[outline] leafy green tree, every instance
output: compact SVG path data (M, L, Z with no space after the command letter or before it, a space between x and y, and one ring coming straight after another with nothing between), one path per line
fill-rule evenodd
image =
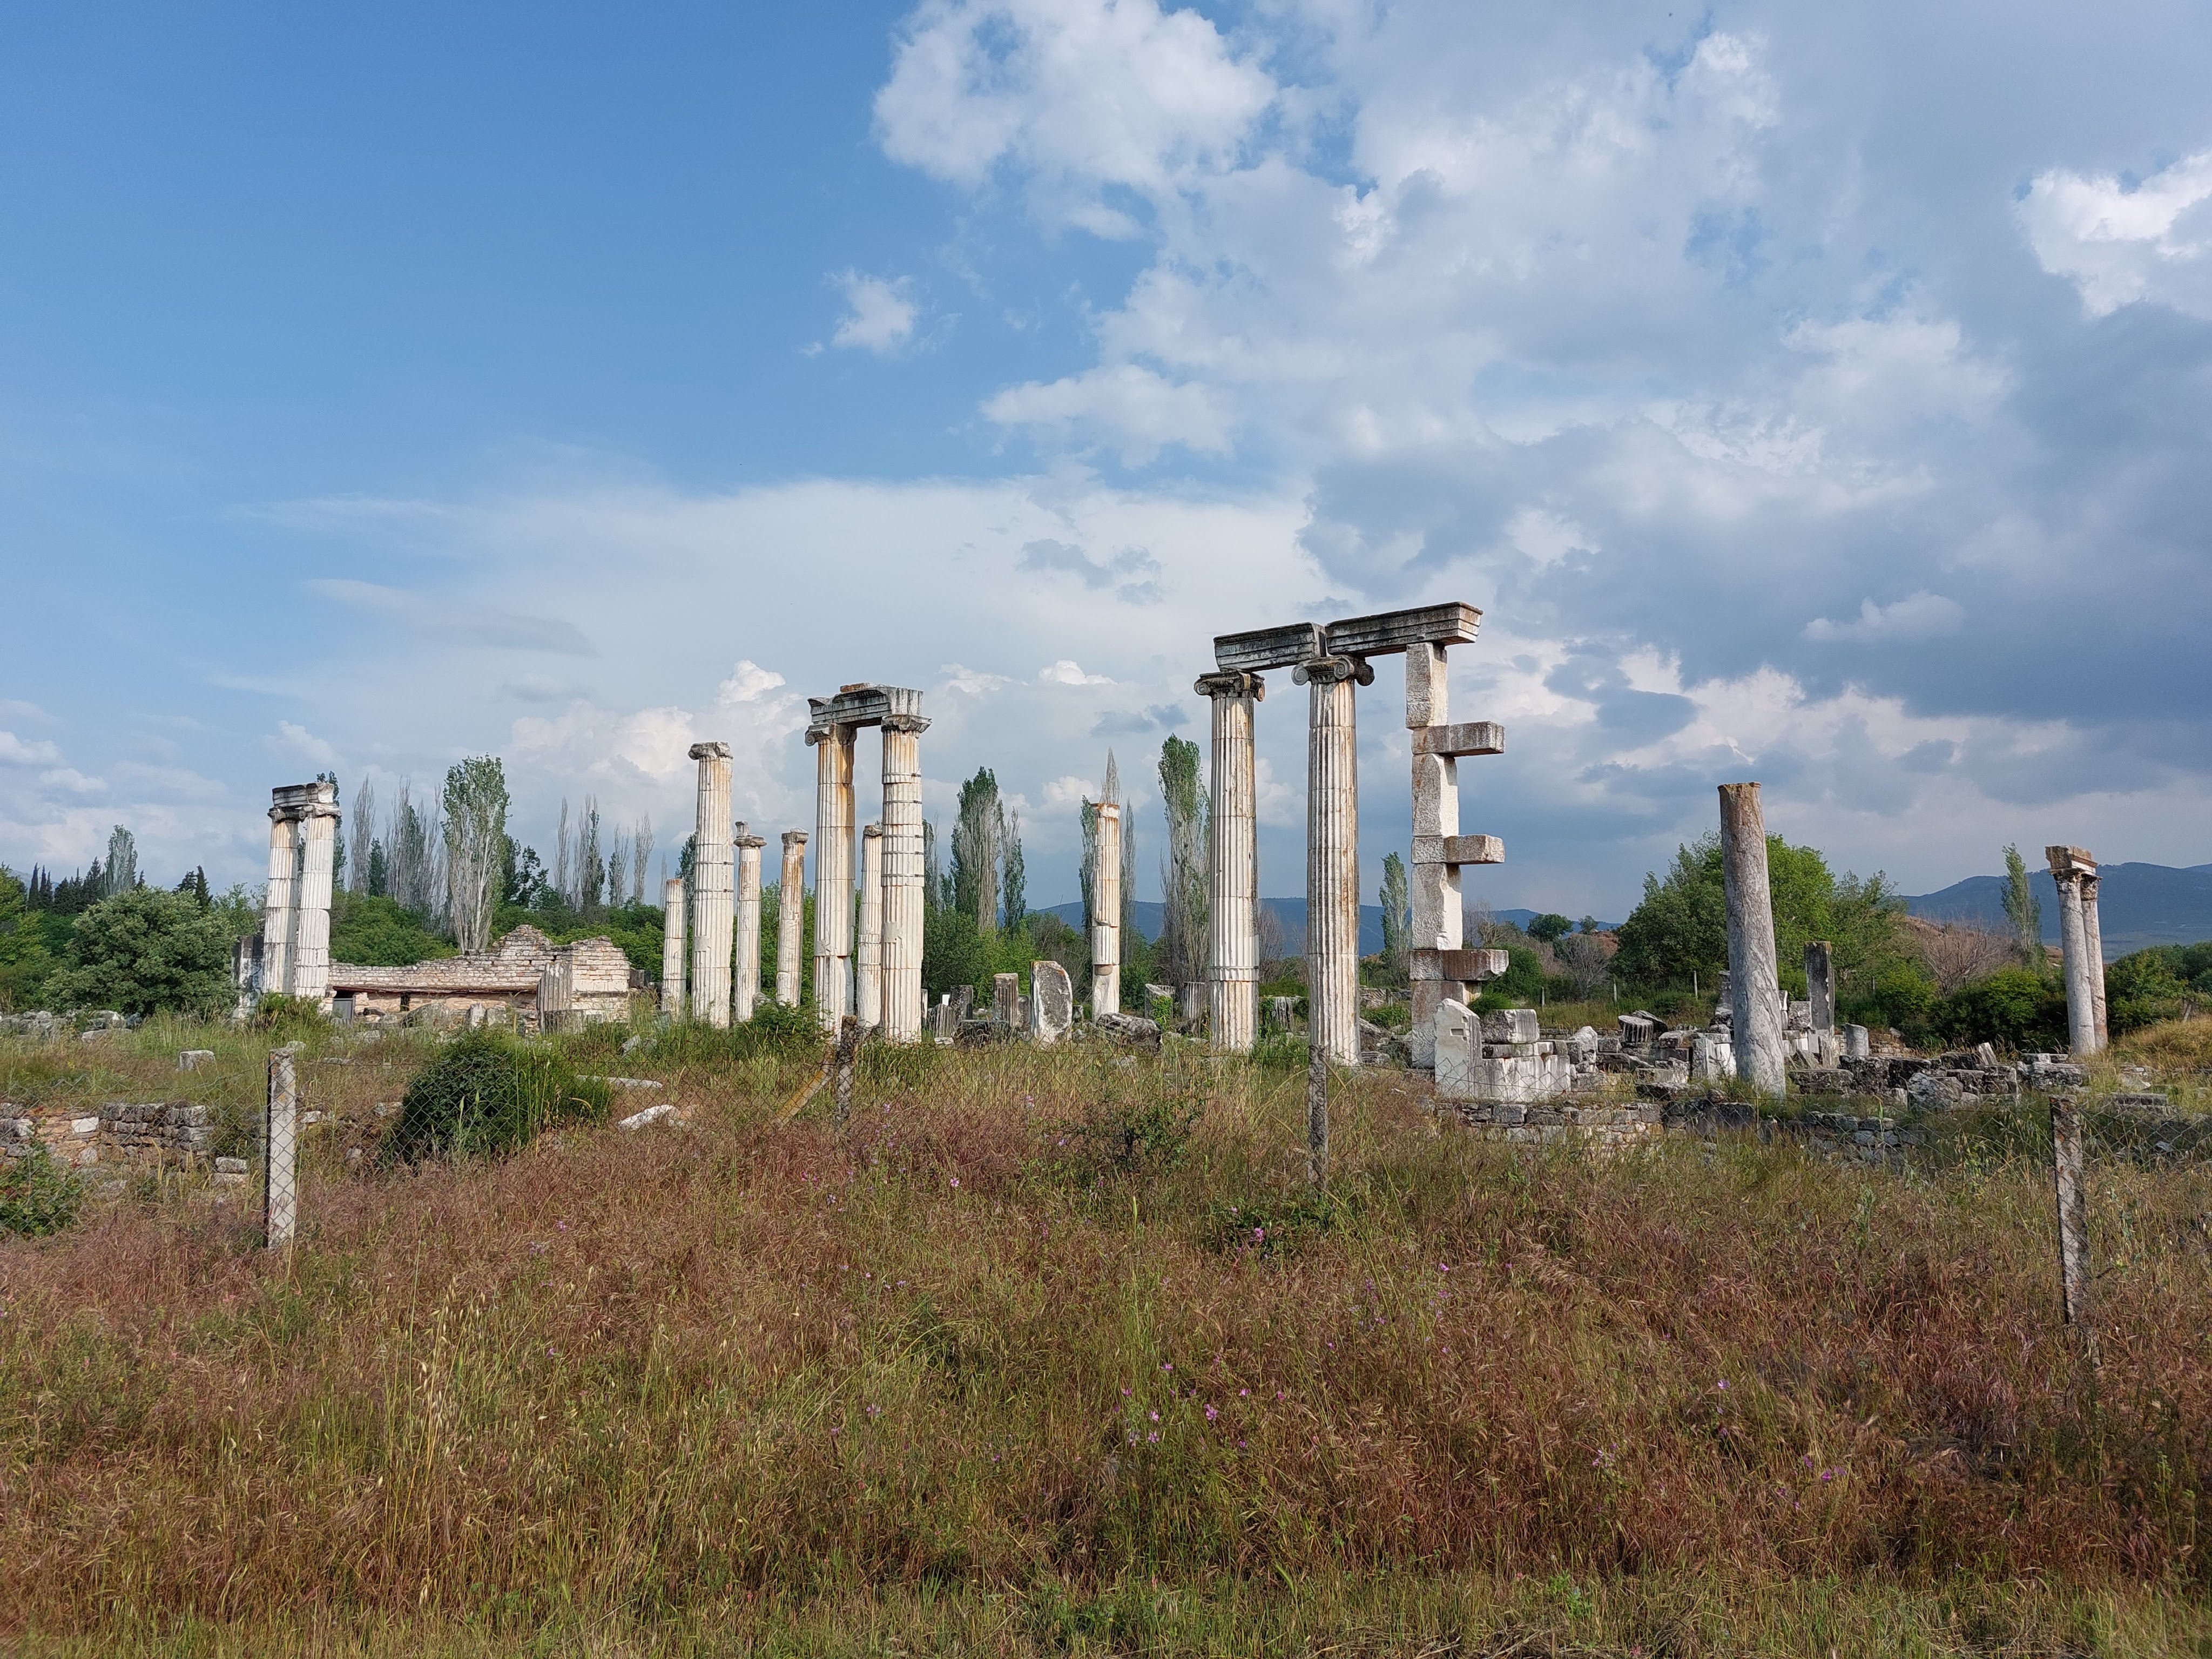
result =
M1195 743L1170 735L1164 742L1158 769L1167 829L1167 842L1162 868L1164 926L1159 945L1160 965L1171 984L1194 983L1204 977L1208 903L1206 862L1207 800L1202 786L1199 749Z
M2033 887L2029 872L2015 844L2008 844L2003 850L2007 881L2002 895L2004 911L2023 961L2039 963L2043 957L2039 901Z
M2008 967L1952 994L1932 1010L1932 1024L1938 1035L1962 1044L1985 1041L2021 1050L2052 1050L2065 1047L2066 1006L2063 988L2055 977L2026 967Z
M1558 913L1548 913L1536 916L1528 924L1526 931L1532 938L1547 944L1554 944L1573 930L1574 924L1567 916Z
M449 913L456 939L463 951L480 951L487 948L507 847L505 824L510 800L501 760L495 757L473 757L460 761L448 769L443 793ZM589 810L591 846L597 857L597 814L595 804Z
M1005 927L1011 931L1020 928L1027 915L1025 868L1020 835L1020 822L1018 811L1008 816L1003 860L1003 916Z
M1000 890L1000 861L1006 825L998 784L991 769L981 768L961 786L957 815L952 837L952 904L974 917L979 934L993 933L998 927Z
M0 867L0 1012L13 1012L40 1006L41 992L53 969L56 960L47 946L42 917L31 908L26 884L3 867Z
M1407 876L1404 862L1394 850L1385 855L1378 897L1382 914L1382 951L1385 967L1394 979L1401 979L1409 972L1410 909Z
M78 918L66 965L49 981L47 1000L65 1006L108 1008L141 1016L161 1012L211 1012L230 1001L230 936L220 917L185 895L137 887L102 900Z
M1803 945L1814 939L1831 941L1842 996L1863 998L1913 972L1912 957L1902 930L1903 903L1881 872L1863 880L1851 874L1837 880L1819 850L1768 836L1769 878L1781 973L1785 988L1803 994ZM1666 878L1647 873L1643 900L1621 927L1614 970L1620 979L1651 989L1686 988L1693 975L1712 986L1727 965L1726 908L1720 841L1716 831L1679 848Z
M332 960L358 966L401 966L455 955L454 946L423 927L417 918L391 898L362 892L340 891L333 895L330 946Z

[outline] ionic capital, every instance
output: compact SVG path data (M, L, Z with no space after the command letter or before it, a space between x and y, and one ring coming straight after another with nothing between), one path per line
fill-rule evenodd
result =
M886 732L897 732L918 735L927 731L930 723L927 718L916 714L895 714L885 715L880 724Z
M1212 698L1250 699L1256 702L1264 700L1265 686L1263 677L1260 673L1241 671L1223 671L1202 675L1193 684L1195 694Z
M693 744L688 751L690 758L695 761L714 759L729 760L733 753L729 744L716 739Z
M1374 670L1364 658L1340 655L1318 657L1299 665L1292 672L1295 683L1331 684L1350 680L1362 685L1370 684L1374 678Z

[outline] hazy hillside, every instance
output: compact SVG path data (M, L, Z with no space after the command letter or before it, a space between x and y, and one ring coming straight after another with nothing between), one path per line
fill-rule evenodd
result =
M2105 955L2108 960L2155 945L2193 943L2212 939L2212 865L2180 868L2146 863L2125 863L2102 866L2099 911ZM1968 878L1936 892L1906 899L1911 913L1936 921L1964 920L1998 928L2006 926L2002 902L2002 877L1986 875ZM2031 878L2040 902L2043 938L2047 944L2060 941L2056 886L2046 869L2036 869Z

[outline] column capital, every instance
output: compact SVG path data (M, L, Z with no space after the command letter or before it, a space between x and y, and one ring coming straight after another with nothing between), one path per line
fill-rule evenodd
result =
M2062 879L2081 876L2094 878L2098 874L2098 864L2093 854L2081 848L2061 845L2046 847L2045 853L2049 869L2054 878Z
M809 832L802 830L788 830L781 833L781 842L787 852L796 847L805 847L809 838Z
M1194 684L1194 693L1211 698L1249 698L1255 702L1264 700L1265 684L1263 677L1256 672L1231 670L1203 674Z
M895 714L884 716L880 724L886 732L896 732L918 735L928 730L930 720L921 714Z
M738 848L764 848L767 843L765 836L741 832L733 836L732 845Z
M689 758L696 761L713 759L729 760L733 754L729 743L718 740L708 740L693 744L688 751Z
M1293 672L1294 681L1300 684L1334 684L1352 680L1362 685L1371 684L1375 672L1364 658L1335 655L1316 658L1298 665Z
M884 832L880 823L871 823L862 826L861 834L864 839L880 839Z

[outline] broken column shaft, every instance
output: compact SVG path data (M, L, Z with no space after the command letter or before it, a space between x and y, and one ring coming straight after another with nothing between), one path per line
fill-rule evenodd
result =
M688 753L698 764L693 857L690 885L692 947L689 1007L691 1017L716 1028L726 1028L731 1019L730 980L732 940L732 824L731 811L731 747L722 741L707 741L693 744Z
M682 1018L684 1009L685 882L680 878L668 878L664 884L664 932L659 1012L674 1020Z
M1120 925L1121 905L1121 806L1114 803L1094 804L1094 842L1090 899L1092 1018L1121 1012L1120 977L1121 951Z
M1359 1061L1358 990L1358 807L1355 683L1373 674L1364 663L1349 656L1326 656L1299 665L1294 678L1310 687L1308 773L1307 946L1310 1046L1337 1064L1355 1066Z
M264 910L261 990L269 994L288 994L296 894L300 823L283 806L272 805L270 857Z
M1257 1036L1255 757L1254 742L1254 705L1264 697L1264 680L1256 673L1218 672L1200 677L1194 690L1212 700L1212 734L1207 959L1208 1014L1212 1047L1225 1052L1250 1052Z
M801 956L804 945L804 885L805 851L808 837L805 830L786 830L781 836L782 854L780 879L775 1000L790 1006L799 1006L802 980Z
M1720 785L1719 793L1732 1014L1732 1043L1738 1074L1765 1093L1778 1096L1785 1092L1785 1037L1768 867L1768 850L1758 783Z
M862 830L859 909L854 960L855 1014L864 1029L881 1024L881 962L883 896L881 878L883 831L879 823L869 823Z
M848 1008L853 939L854 729L834 721L809 726L805 739L816 746L817 760L816 833L814 837L816 917L813 958L813 979L817 1017L833 1035Z
M741 822L733 838L736 867L735 936L732 1006L734 1021L750 1020L759 999L762 961L762 852L766 839L750 833Z

